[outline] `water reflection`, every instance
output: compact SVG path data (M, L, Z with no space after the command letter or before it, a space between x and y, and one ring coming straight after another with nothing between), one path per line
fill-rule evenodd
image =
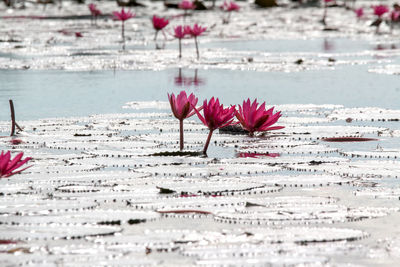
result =
M323 42L323 50L326 52L331 52L335 50L334 42L331 40L325 38Z
M205 85L205 80L198 75L198 70L196 69L195 68L193 76L189 77L182 74L182 70L183 69L179 68L178 73L178 75L174 77L174 84L177 86L200 86Z
M271 157L273 158L278 157L281 155L278 153L239 153L238 152L237 157L242 158L254 158L267 157Z
M386 44L388 45L381 44L377 44L374 48L374 50L379 51L384 50L388 50L397 49L397 46L394 44Z

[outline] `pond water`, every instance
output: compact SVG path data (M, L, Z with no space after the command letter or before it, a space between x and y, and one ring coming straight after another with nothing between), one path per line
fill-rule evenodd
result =
M349 107L365 107L400 108L400 84L397 76L392 76L373 73L369 73L366 66L340 66L330 70L307 71L291 73L214 70L197 70L197 84L195 85L196 70L192 69L185 69L181 71L181 78L190 78L186 85L181 82L177 84L179 69L171 69L160 71L103 71L85 72L0 70L0 120L9 120L8 99L14 99L18 118L23 120L47 117L76 116L102 113L121 112L123 104L129 101L149 101L153 100L166 101L168 92L177 92L184 90L195 92L200 99L209 98L213 96L219 97L224 104L239 104L243 99L252 98L257 98L270 104L337 104Z

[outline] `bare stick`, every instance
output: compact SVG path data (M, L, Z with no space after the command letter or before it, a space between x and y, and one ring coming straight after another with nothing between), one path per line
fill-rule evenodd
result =
M14 136L15 134L15 129L16 125L15 120L15 114L13 102L11 99L9 100L11 115L11 120L12 124L11 128L11 132L10 136Z

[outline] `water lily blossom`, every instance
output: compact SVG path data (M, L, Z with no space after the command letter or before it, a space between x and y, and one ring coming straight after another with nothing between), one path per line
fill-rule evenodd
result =
M202 153L206 155L209 144L214 130L227 126L234 124L233 122L236 110L234 105L225 109L221 103L220 105L218 97L216 100L212 97L207 104L207 100L204 100L203 106L203 112L204 116L200 114L200 110L194 107L195 112L204 125L208 127L210 131L206 142Z
M186 17L189 10L193 10L197 7L196 6L193 1L187 0L182 0L182 2L180 2L178 6L180 9L184 10L184 17L183 15L184 21Z
M223 23L229 23L230 18L231 14L231 13L235 11L235 12L239 11L240 8L241 7L234 2L232 1L225 1L221 7L222 10L226 12L228 12L228 17L223 19Z
M251 103L249 98L247 101L243 101L243 105L239 105L239 111L236 111L235 115L241 124L244 129L248 131L250 136L254 136L254 132L276 130L284 128L284 126L276 126L270 127L276 123L281 116L281 112L276 112L274 115L273 111L274 107L267 110L265 108L265 102L259 106L259 104L256 99Z
M22 160L23 155L23 151L15 156L14 159L11 159L11 153L12 152L8 151L5 153L2 151L0 155L0 178L6 178L19 173L23 171L31 166L15 171L31 159L30 157L26 157L26 158Z
M159 31L163 31L164 28L169 24L169 20L155 15L152 17L152 21L153 27L155 30L156 31L155 34L154 40L156 40Z
M384 5L376 5L378 6L373 6L374 15L378 16L377 17L377 19L370 25L372 26L376 26L376 33L380 32L379 31L379 28L382 22L383 22L382 17L385 13L389 12L389 10L388 6Z
M180 121L180 150L182 151L184 146L183 127L183 120L192 116L195 114L194 108L197 104L198 100L197 96L196 98L193 93L188 96L190 97L187 97L187 95L185 91L181 91L176 97L172 92L172 95L168 94L168 97L173 115Z
M179 3L178 7L183 10L190 10L195 9L195 5L192 1L188 0L183 0L183 1Z
M200 58L198 44L197 37L203 34L207 29L206 27L202 27L197 24L194 24L194 26L190 28L187 29L187 33L188 31L192 37L194 37L196 49L197 59L199 59Z
M99 10L95 4L92 3L88 5L88 7L90 11L92 16L91 21L92 25L94 21L95 25L97 21L97 18L100 14L101 16L101 11Z
M379 17L379 18L383 16L385 13L389 12L389 10L388 6L384 5L376 5L378 6L373 6L374 14L375 15Z
M359 8L354 11L358 19L362 17L364 15L364 11L362 7L360 8Z
M225 1L221 7L224 11L230 12L235 11L239 11L240 7L239 5L238 5L234 2L228 1L230 2L226 1Z
M390 17L393 23L394 22L395 22L400 20L400 11L397 11L395 10L390 13Z
M178 39L179 41L179 58L183 57L182 56L182 48L181 41L186 35L190 34L190 26L182 26L180 25L174 28L174 37Z
M125 25L125 21L130 19L131 18L132 18L136 15L129 11L125 12L124 8L122 8L122 10L120 12L116 11L112 12L114 21L115 20L118 20L122 22L121 27L121 33L123 44L123 49L125 49L125 35L124 31Z

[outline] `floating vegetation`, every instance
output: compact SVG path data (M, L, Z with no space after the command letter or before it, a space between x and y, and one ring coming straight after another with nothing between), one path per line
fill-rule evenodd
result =
M18 122L24 130L9 138L10 122L0 121L0 145L3 150L32 157L28 164L33 166L22 173L0 179L0 266L106 265L153 266L160 265L183 266L303 266L340 265L344 262L365 265L396 265L400 249L400 241L393 233L399 223L399 205L400 110L371 107L351 108L335 104L274 104L276 112L255 103L270 103L268 98L279 94L264 86L260 89L266 99L253 99L260 93L249 94L246 102L224 103L230 114L225 119L222 105L221 112L196 111L204 123L190 116L196 105L203 103L203 99L177 103L179 96L162 101L151 94L140 95L123 105L124 112L65 118L61 117ZM269 9L255 9L243 2L225 4L225 10L232 9L239 12L221 18L221 12L205 10L200 14L190 8L165 10L164 2L147 0L145 8L135 8L136 17L124 22L121 37L119 24L109 19L116 3L102 2L91 8L92 20L88 9L66 1L61 7L49 3L45 10L32 8L33 2L26 2L26 8L0 8L5 13L0 46L0 69L28 72L35 70L87 71L96 76L96 71L107 70L115 75L122 70L167 70L178 68L195 72L193 76L179 74L171 78L176 86L187 87L208 97L213 91L201 92L199 86L206 80L198 76L197 70L228 70L268 72L270 76L290 74L297 83L302 77L293 74L317 75L357 67L360 73L399 75L399 53L388 25L379 22L380 34L374 35L375 28L365 27L372 22L372 9L356 20L352 10L345 10L340 6L329 6L324 26L320 23L321 7L302 8L298 2ZM312 90L292 91L293 99L301 97L311 102L307 96L325 88L317 82ZM154 12L168 20L169 27L150 24ZM174 25L191 25L189 31L172 34ZM374 85L375 98L384 95L384 85ZM184 52L179 60L175 37L180 40ZM210 138L202 154L207 133L220 127ZM230 125L235 116L240 118L242 126ZM346 48L333 49L333 39ZM357 0L357 5L365 7L371 3ZM157 42L153 43L154 29L159 33ZM248 112L252 103L260 110ZM263 6L267 1L256 0L256 5ZM239 116L232 107L239 104ZM228 86L229 94L239 94ZM217 102L209 100L209 109ZM277 84L278 91L287 84ZM191 35L196 41L182 38ZM183 128L175 118L184 121ZM244 75L239 79L252 80ZM399 32L395 26L393 37ZM124 51L120 51L122 38Z

